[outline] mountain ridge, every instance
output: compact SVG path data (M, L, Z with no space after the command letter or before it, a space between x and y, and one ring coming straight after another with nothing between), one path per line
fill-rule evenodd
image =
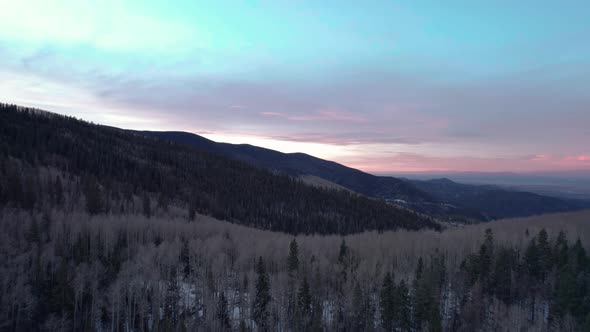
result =
M292 175L314 175L348 188L354 191L368 196L389 199L408 199L428 201L433 201L431 196L424 192L410 186L404 181L398 178L383 176L377 176L331 161L318 158L302 152L292 153L284 153L274 150L247 144L218 143L198 135L184 132L133 131L149 136L167 139L179 143L188 144L208 152L223 154L273 171L280 171ZM340 177L338 176L346 171L346 176ZM381 188L376 186L381 183Z
M319 158L303 153L286 153L246 144L219 143L195 134L184 132L137 131L142 134L191 145L195 148L222 155L273 171L282 172L293 176L312 175L366 196L378 198L447 220L459 219L484 221L494 219L526 216L546 213L571 211L590 207L589 202L558 198L520 191L511 190L492 185L477 185L458 183L447 178L433 179L424 181L375 175L331 161ZM456 200L452 195L460 195L464 200ZM440 191L447 191L448 196L443 195ZM511 209L506 209L504 205L512 205ZM436 188L442 186L446 188Z
M360 195L340 190L328 190L311 186L291 176L273 173L238 160L198 150L190 146L113 127L98 125L62 115L12 105L0 104L0 208L24 208L31 211L43 211L55 207L55 201L44 197L55 197L56 190L63 194L63 183L68 182L71 209L85 209L91 214L136 212L141 211L149 217L155 201L161 210L172 203L188 211L186 218L190 221L195 212L246 226L295 234L348 234L371 230L379 231L401 228L417 230L423 228L441 229L440 225L431 218ZM47 175L48 168L62 175L59 186L57 180ZM133 201L132 197L138 197L142 202Z

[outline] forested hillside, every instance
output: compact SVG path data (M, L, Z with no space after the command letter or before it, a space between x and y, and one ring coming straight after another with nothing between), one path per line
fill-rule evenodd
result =
M440 201L463 207L477 217L486 220L525 216L539 214L573 211L590 208L590 202L581 200L556 198L532 193L506 189L491 185L482 185L462 184L444 178L421 181L417 180L407 180L418 188L431 194Z
M0 105L0 204L38 210L54 207L57 202L47 198L55 196L56 191L61 193L65 181L71 188L69 193L75 201L71 202L69 210L85 205L89 213L124 213L136 206L132 202L133 195L143 199L144 215L149 215L153 205L165 209L171 204L187 207L189 220L197 212L225 220L259 228L293 233L346 234L370 230L440 228L436 222L405 209L396 208L382 201L339 190L327 190L306 185L299 180L286 175L273 174L238 161L196 150L191 147L127 132L116 128L101 126L54 114L10 105Z
M586 251L590 242L590 213L584 212L464 226L449 226L444 230L430 218L343 190L327 190L307 185L287 175L279 175L194 148L31 109L1 105L0 114L0 331L513 331L590 331L590 259Z
M393 177L379 177L330 161L314 157L304 153L283 153L269 149L245 144L236 145L232 144L215 142L194 134L182 132L165 132L143 131L142 134L192 146L197 149L239 160L258 167L294 176L311 175L333 182L363 195L386 199L400 199L410 202L414 202L416 206L421 206L421 202L433 202L433 198L424 191L419 190L409 183Z
M525 192L519 192L488 186L461 184L445 179L437 179L428 181L406 180L389 176L377 176L330 161L318 158L302 153L285 153L246 144L232 144L215 142L191 133L181 132L165 132L143 131L138 133L192 146L199 150L241 161L257 167L298 177L313 176L338 185L367 196L386 200L435 217L442 220L470 222L475 221L487 221L496 219L570 211L590 208L590 202L570 199L562 199Z
M346 236L293 236L248 228L201 216L193 223L172 215L147 217L135 214L91 216L85 213L46 212L41 214L3 208L0 218L0 331L310 331L587 331L590 326L590 267L586 250L590 237L589 214L552 216L545 219L512 220L437 232L432 231L368 233Z

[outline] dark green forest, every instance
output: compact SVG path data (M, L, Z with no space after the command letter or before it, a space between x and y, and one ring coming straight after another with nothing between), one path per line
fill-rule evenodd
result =
M275 174L235 161L196 150L191 147L129 133L123 130L94 124L59 115L0 103L0 188L0 205L10 204L29 209L42 207L49 191L55 191L62 179L41 179L37 171L39 167L51 168L68 177L74 177L88 201L87 205L89 213L125 213L123 201L134 195L144 196L145 201L157 197L160 205L172 202L188 206L189 218L196 212L212 216L216 218L259 228L296 234L349 234L369 230L414 229L429 228L440 229L440 225L432 220L405 209L396 208L381 201L343 191L314 188L286 175Z

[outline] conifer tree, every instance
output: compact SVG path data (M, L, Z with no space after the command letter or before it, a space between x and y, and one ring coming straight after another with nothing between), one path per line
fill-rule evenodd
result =
M291 242L289 248L289 253L287 259L287 272L288 276L287 287L287 299L288 297L287 310L288 315L287 319L292 328L296 328L297 320L301 318L298 312L296 288L296 279L298 271L299 266L298 249L298 245L295 237Z
M256 269L257 277L255 288L255 295L253 307L253 317L257 326L260 331L266 331L270 330L269 320L270 314L270 310L269 305L271 300L269 279L266 270L262 257L259 257Z
M562 270L559 275L555 295L555 303L552 307L552 314L558 317L563 317L572 309L575 304L576 292L576 276L573 265L569 262L562 268Z
M563 230L561 230L558 235L556 241L553 251L553 259L554 263L558 268L559 271L561 271L568 261L569 249L567 238Z
M538 257L539 263L538 261L539 276L543 282L545 280L546 276L552 268L552 253L549 242L548 235L544 228L540 230L538 236L537 249L538 253Z
M394 321L396 313L395 302L396 291L394 282L391 273L388 271L384 278L380 294L380 304L381 314L382 326L385 331L392 331L394 328Z
M467 276L468 285L473 286L480 276L480 268L481 266L480 261L480 257L479 253L477 254L472 254L468 255L466 259L465 258L461 264L461 269L466 272Z
M316 265L312 285L313 283L312 300L312 316L311 331L322 331L322 315L323 311L322 300L322 296L320 292L320 286L322 283L322 277L320 269L318 265Z
M494 267L494 271L492 272L491 281L488 288L488 292L496 295L498 299L507 304L512 303L512 273L517 264L515 251L511 248L499 248L497 251L496 263Z
M492 268L494 253L494 243L493 234L492 230L488 228L485 232L485 239L483 244L481 245L479 253L479 265L480 263L479 273L481 277L484 284L487 284L487 280Z
M288 255L287 264L288 271L291 276L293 276L297 273L299 266L298 249L298 245L296 239L293 239L290 244L289 257Z
M405 280L402 279L397 289L398 311L398 324L401 331L409 331L411 327L411 299L409 294L409 290Z
M431 306L431 309L429 321L429 331L436 332L441 332L443 331L442 320L438 306L438 302L437 305L435 305Z
M586 251L581 242L580 238L578 238L572 247L573 262L575 265L576 271L579 272L583 271L587 266L588 264L588 257Z
M539 254L537 246L536 238L533 237L526 249L524 259L525 266L526 270L531 277L536 278L539 276Z
M353 325L352 327L354 331L363 331L367 330L367 320L370 320L368 306L365 299L365 296L359 282L356 282L353 292L352 304L353 312Z
M413 320L416 328L419 329L421 328L423 323L428 321L430 317L431 311L432 300L430 284L426 278L418 280L413 295L413 310L414 318Z
M307 278L303 278L303 281L298 291L297 298L297 309L300 326L302 330L308 330L312 321L312 298L309 284Z
M350 256L349 249L343 237L339 250L339 253L337 261L338 266L340 270L340 274L336 284L336 317L335 321L336 329L346 329L347 310L346 309L346 292L345 288L348 280L348 272L350 260Z
M219 326L220 326L222 330L227 331L231 330L231 327L229 315L227 306L228 306L227 300L223 291L222 291L219 296L217 306L217 310L216 315L218 320Z
M582 321L585 319L585 315L590 311L590 302L589 298L590 286L590 281L589 260L586 251L581 242L579 237L572 247L570 260L573 260L573 267L572 271L575 278L575 296L570 304L570 310L572 314L578 321Z
M424 267L423 258L421 257L420 256L417 263L417 267L415 273L415 281L422 279L422 276L424 271Z
M341 273L342 279L345 282L347 279L347 273L349 261L349 249L344 239L343 238L340 246L338 259L338 263L341 269Z
M423 258L419 257L412 286L411 298L412 308L412 315L413 313L412 322L417 326L415 327L420 328L421 322L416 321L422 319L423 311L422 305L418 303L419 301L418 297L419 293L419 290L422 285L422 280L424 272L424 267Z
M530 320L533 321L535 320L536 308L536 296L539 291L540 286L538 281L540 281L542 276L541 271L538 246L536 237L533 237L525 251L524 260L524 266L529 278L528 283L526 290L527 294L531 299L530 304Z
M421 265L419 259L419 265L416 271L416 277L421 277L415 280L413 296L413 312L414 318L413 320L415 329L421 329L426 323L431 331L438 331L442 330L442 325L439 308L440 306L440 282L443 277L438 269L440 268L441 264L431 264L431 267L426 272L423 268L423 262ZM440 259L433 256L433 262Z

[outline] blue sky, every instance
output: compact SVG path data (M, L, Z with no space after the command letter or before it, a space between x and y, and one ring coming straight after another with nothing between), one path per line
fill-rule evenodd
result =
M288 152L301 151L374 172L449 170L516 171L590 169L590 42L590 3L586 1L180 1L0 1L0 91L3 101L32 106L124 128L192 131L220 141L255 144Z

